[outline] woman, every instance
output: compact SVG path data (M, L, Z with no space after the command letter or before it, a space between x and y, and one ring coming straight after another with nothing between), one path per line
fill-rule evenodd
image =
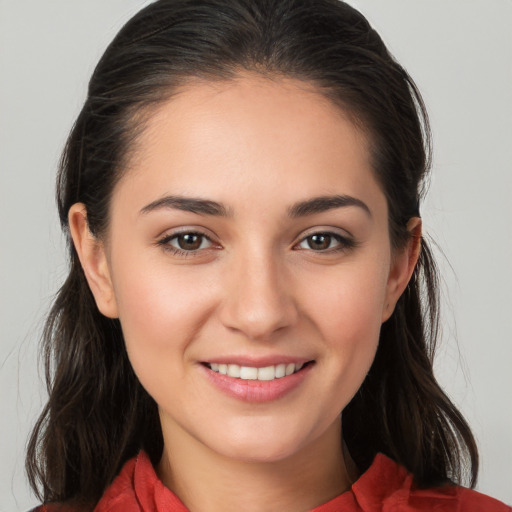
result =
M420 197L429 164L429 128L421 97L405 71L392 59L378 35L358 12L338 0L158 0L139 13L123 28L103 56L91 79L88 96L66 145L58 181L60 219L70 238L71 272L56 301L44 331L51 395L31 438L26 466L33 486L41 485L42 510L229 510L511 510L503 504L462 487L466 471L471 486L477 481L478 455L470 428L433 379L432 359L437 327L437 283L434 263L421 232Z

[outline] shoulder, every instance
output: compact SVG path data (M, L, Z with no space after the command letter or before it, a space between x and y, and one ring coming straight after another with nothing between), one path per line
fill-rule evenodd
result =
M27 512L82 512L81 510L76 508L77 507L72 507L60 504L45 504L36 507Z
M479 492L459 486L445 486L432 489L411 489L408 494L406 501L411 511L427 511L434 510L442 512L512 512L512 508L493 498Z
M512 512L512 507L496 499L471 489L459 488L461 511L465 510L479 512Z
M149 458L145 452L141 451L136 457L127 461L118 475L106 490L101 498L94 508L94 512L140 512L152 510L161 510L177 512L187 512L186 508L175 494L166 488L158 478ZM29 512L84 512L77 508L49 504L38 507Z
M360 505L363 503L368 507L361 510L378 510L384 512L428 512L432 511L441 512L512 512L512 508L497 500L474 490L455 485L445 485L441 487L422 489L415 486L413 475L397 463L383 455L379 453L369 469L351 489Z
M87 506L74 505L59 503L51 503L43 504L27 512L90 512L93 508L95 512L107 512L113 510L121 512L138 512L142 509L132 504L137 501L133 496L133 475L135 466L137 461L137 457L126 462L121 471L106 491L104 495L96 505Z

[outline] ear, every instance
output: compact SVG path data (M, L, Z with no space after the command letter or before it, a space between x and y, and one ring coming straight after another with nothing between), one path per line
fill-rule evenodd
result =
M110 318L118 318L118 311L104 244L99 240L90 232L87 217L86 206L82 203L75 203L70 209L68 215L68 220L71 236L82 267L89 286L94 297L98 308L102 314Z
M386 293L386 298L383 311L382 322L387 321L393 312L398 300L406 288L410 280L416 266L420 252L421 246L422 220L417 217L412 217L407 224L407 229L410 234L409 239L405 247L395 251L392 258Z

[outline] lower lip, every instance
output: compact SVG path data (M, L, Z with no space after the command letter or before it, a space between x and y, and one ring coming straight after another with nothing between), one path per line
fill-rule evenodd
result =
M291 375L269 381L247 380L236 378L221 374L210 369L204 365L200 365L210 382L220 390L226 394L237 399L248 402L268 402L276 400L283 397L298 387L304 380L315 364L309 363L299 371Z

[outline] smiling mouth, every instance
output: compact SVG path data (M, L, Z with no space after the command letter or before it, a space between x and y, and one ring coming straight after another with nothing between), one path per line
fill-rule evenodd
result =
M246 380L271 381L289 376L298 372L307 366L313 363L313 361L309 361L305 363L285 363L263 367L258 367L242 366L235 364L203 363L206 367L215 372L229 377Z

